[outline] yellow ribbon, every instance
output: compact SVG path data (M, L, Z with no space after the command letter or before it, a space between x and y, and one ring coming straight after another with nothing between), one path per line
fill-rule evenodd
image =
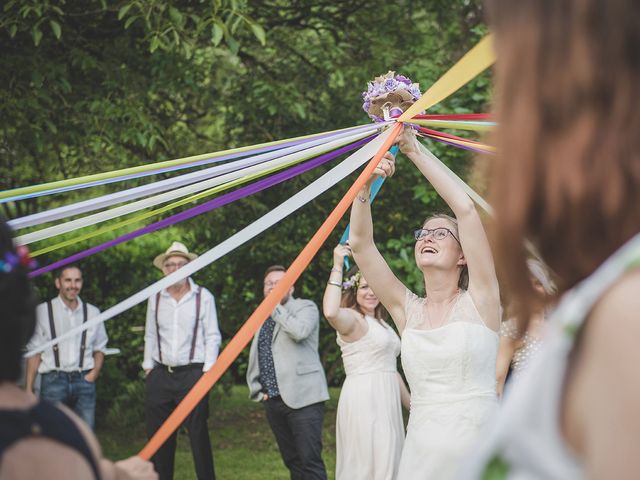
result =
M495 147L480 143L469 142L461 140L453 139L445 137L438 137L447 142L463 146L467 146L475 149L479 149L488 152L495 152Z
M455 121L423 119L411 119L410 123L428 127L432 127L462 130L482 132L490 131L494 128L494 124L485 122Z
M483 71L495 62L495 55L491 46L492 39L491 35L487 35L424 93L422 97L401 115L397 120L403 122L408 120L420 112L429 108L445 99Z
M290 141L308 139L326 134L336 133L350 129L348 128L347 128L275 141L203 154L131 167L68 179L33 185L26 187L21 187L9 190L0 191L0 199L44 191L52 189L78 185L91 182L114 178L121 176L143 172L151 171L157 169L185 164L202 160L216 158L225 155L248 151L264 147L278 145Z

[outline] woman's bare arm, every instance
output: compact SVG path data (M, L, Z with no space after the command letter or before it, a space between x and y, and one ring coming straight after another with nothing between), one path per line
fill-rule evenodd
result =
M499 326L499 288L492 254L487 236L479 215L472 200L455 180L449 176L441 166L437 158L421 147L415 135L411 129L405 127L399 141L400 150L413 162L442 198L452 210L458 222L458 230L469 273L469 290L475 303L487 324L496 331Z
M73 412L63 405L58 406L73 420L83 436L96 460L102 476L103 480L157 480L158 476L155 471L152 463L136 456L133 456L123 460L114 462L110 460L103 458L99 444L94 434Z
M640 323L638 315L640 308L640 270L626 276L607 292L591 313L583 338L566 386L563 410L563 430L568 443L583 461L585 468L585 478L607 478L626 479L637 478L640 467L640 416L637 409L640 404L640 385L637 366L640 362L640 351L637 344L640 337Z
M351 256L351 251L349 247L345 245L339 245L335 247L333 254L333 265L325 291L323 299L323 314L330 324L340 335L346 341L355 341L362 337L367 331L361 315L352 309L340 307L342 296L342 270L343 260L345 256Z
M410 411L411 401L411 396L409 390L402 377L399 372L397 375L400 391L401 404L405 410Z
M500 336L500 342L496 365L496 388L498 397L502 397L504 389L505 382L518 341L507 336Z
M352 205L349 243L355 260L373 291L392 317L399 331L403 331L405 325L404 310L404 304L406 288L393 273L375 245L373 237L373 226L369 196L370 187L375 177L373 176L358 195ZM373 175L391 176L395 168L393 156L387 152Z

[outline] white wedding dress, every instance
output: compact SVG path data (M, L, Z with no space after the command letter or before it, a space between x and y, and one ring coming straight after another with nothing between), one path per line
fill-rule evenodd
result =
M395 480L404 440L404 427L402 418L400 394L396 364L400 349L400 339L391 327L365 315L369 330L364 336L353 342L345 342L338 334L337 342L341 349L346 375L338 403L336 427L336 480Z
M406 323L401 342L402 364L411 392L411 408L406 438L399 469L397 480L446 480L455 477L468 450L497 407L495 369L499 340L498 334L484 324L468 292L464 290L457 298L444 325L428 330L414 328L424 324L423 319L426 314L425 301L407 290L405 307Z

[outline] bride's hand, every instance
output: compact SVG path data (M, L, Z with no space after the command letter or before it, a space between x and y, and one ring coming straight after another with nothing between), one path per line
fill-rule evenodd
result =
M402 132L398 137L398 145L400 150L403 154L408 155L414 153L419 153L420 151L419 143L416 137L415 131L411 128L405 125Z

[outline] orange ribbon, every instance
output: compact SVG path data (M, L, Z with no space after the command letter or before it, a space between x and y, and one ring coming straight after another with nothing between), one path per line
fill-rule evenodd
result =
M221 377L250 341L264 322L271 314L284 295L300 276L326 240L374 171L384 154L392 146L402 127L402 123L395 123L389 136L378 151L328 217L289 267L285 275L259 305L221 353L213 366L202 376L138 454L142 459L149 460L165 442L178 428L200 401Z

